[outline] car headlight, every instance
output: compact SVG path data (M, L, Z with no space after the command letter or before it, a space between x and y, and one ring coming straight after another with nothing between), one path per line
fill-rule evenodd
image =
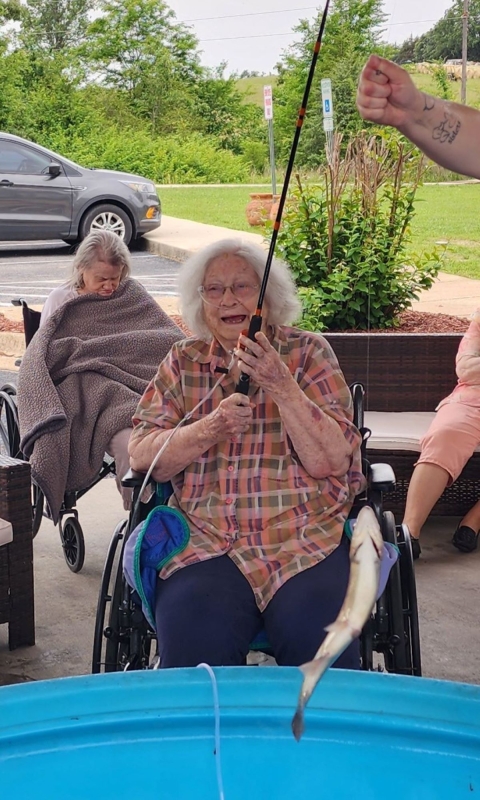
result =
M126 185L133 190L141 194L151 194L156 192L155 185L151 183L147 183L124 181L119 181Z

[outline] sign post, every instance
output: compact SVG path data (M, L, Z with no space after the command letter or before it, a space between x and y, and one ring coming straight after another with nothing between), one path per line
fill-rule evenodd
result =
M330 165L332 164L333 148L333 136L334 126L333 109L332 86L330 79L321 79L321 87L323 114L323 125L326 136L326 147L327 159Z
M268 124L269 147L272 190L272 194L276 196L276 179L275 156L274 147L273 124L273 104L272 87L268 85L263 86L264 106L264 114Z

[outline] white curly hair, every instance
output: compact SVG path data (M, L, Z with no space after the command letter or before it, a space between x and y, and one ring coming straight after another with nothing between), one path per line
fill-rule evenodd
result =
M208 266L217 257L231 254L243 259L256 271L260 284L264 274L267 253L259 246L238 238L227 238L214 243L198 251L181 265L178 277L178 286L180 298L180 309L183 320L188 327L196 336L207 341L212 340L212 335L206 323L204 315L204 305L199 290L202 285ZM286 263L274 258L272 262L265 298L268 309L268 322L274 325L289 324L299 319L302 307L292 275Z

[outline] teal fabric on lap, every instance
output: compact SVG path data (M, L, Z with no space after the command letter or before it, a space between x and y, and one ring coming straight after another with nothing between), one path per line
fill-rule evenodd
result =
M176 555L184 550L190 540L190 533L188 524L182 513L176 509L161 505L154 508L144 520L132 531L125 545L123 560L123 569L126 580L131 587L136 590L141 600L143 613L151 626L155 630L155 600L157 579L159 571Z

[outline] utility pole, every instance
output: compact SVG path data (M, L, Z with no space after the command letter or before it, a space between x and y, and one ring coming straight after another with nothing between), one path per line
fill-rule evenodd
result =
M467 65L468 34L469 1L469 0L464 0L464 5L462 19L462 67L461 90L461 103L466 105Z

